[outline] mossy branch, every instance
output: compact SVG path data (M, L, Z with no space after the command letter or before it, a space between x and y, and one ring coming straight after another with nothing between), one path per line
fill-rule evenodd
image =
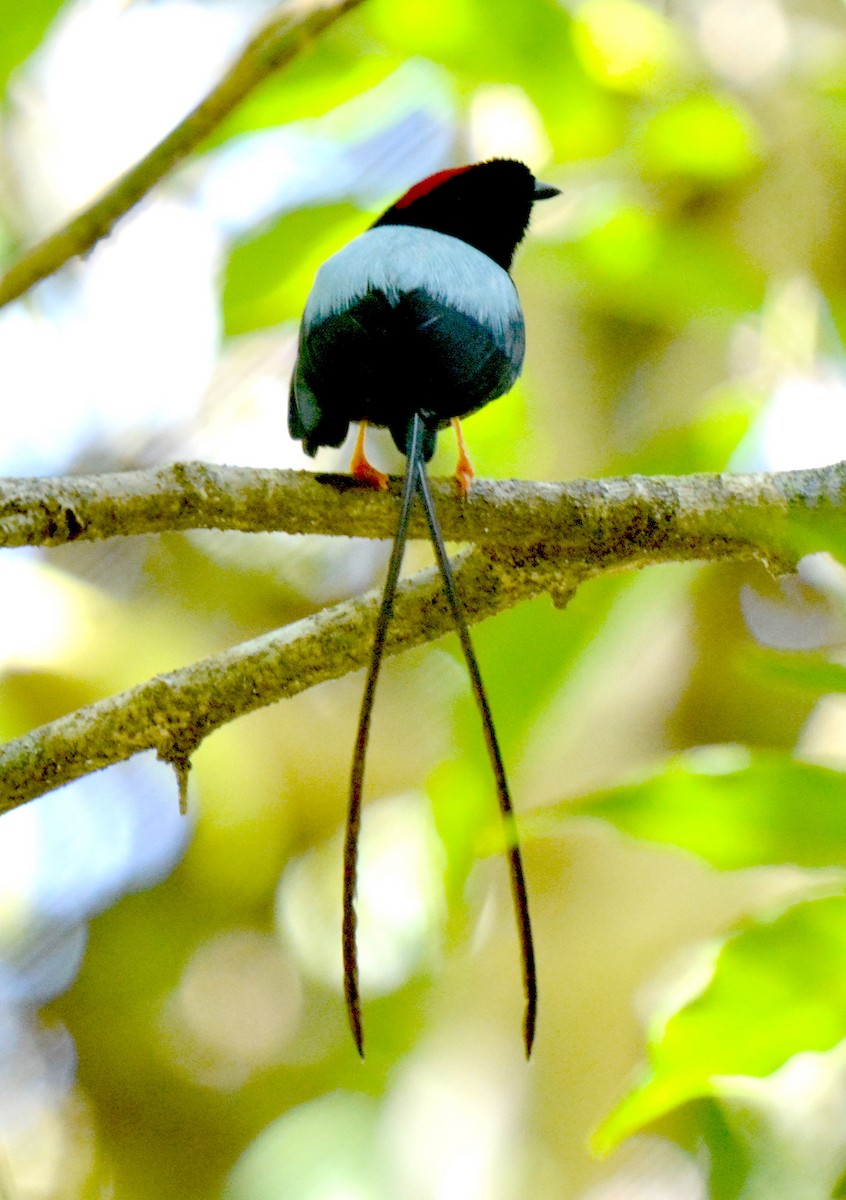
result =
M846 510L846 462L822 468L775 473L629 477L553 483L477 480L467 501L460 499L450 481L432 481L447 540L522 546L555 543L577 556L600 562L606 556L648 554L650 561L700 558L735 557L745 550L764 558L773 554L778 523L789 510ZM194 462L110 475L0 479L0 546L53 545L125 535L204 529L281 532L388 538L393 535L400 481L395 479L388 494L357 485L347 476L296 471L231 467ZM427 538L425 523L420 513L412 517L411 537Z
M759 559L775 570L790 570L796 557L783 535L787 514L806 511L843 514L846 504L846 462L817 470L762 474L609 479L560 484L478 481L468 501L460 500L446 480L433 485L446 538L475 543L455 560L456 575L469 621L476 622L544 592L562 607L581 581L601 573L672 561ZM0 812L61 785L149 748L184 772L191 754L207 734L239 716L365 665L379 599L375 593L351 600L65 716L0 747ZM0 546L47 545L133 534L205 528L390 537L396 516L396 482L390 495L350 486L347 477L212 466L193 462L119 475L0 481ZM399 591L387 651L390 655L435 639L452 628L437 575L429 569L408 580ZM415 518L412 536L426 536L422 520Z

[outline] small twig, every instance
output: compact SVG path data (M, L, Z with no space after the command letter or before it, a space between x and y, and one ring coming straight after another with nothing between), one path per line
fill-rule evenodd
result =
M320 33L363 0L300 0L282 5L276 15L257 33L217 85L192 112L133 168L119 179L100 199L58 231L30 249L0 280L0 307L9 303L73 258L86 253L112 230L113 226L159 182L203 142L259 83L292 60Z
M178 794L178 805L181 816L187 815L188 809L188 792L189 776L192 764L189 753L181 752L174 749L166 751L160 748L159 757L168 762L173 769L176 777Z

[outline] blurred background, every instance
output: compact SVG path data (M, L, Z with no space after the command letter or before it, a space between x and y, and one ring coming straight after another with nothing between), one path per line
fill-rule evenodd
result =
M667 566L591 582L563 612L542 598L477 627L475 638L520 812L539 963L540 1024L532 1063L522 1059L519 961L488 766L463 668L451 638L387 664L377 697L361 855L360 943L368 1058L359 1063L347 1028L340 983L340 841L361 675L326 684L223 728L195 754L189 817L179 817L173 773L145 755L35 801L0 820L0 1198L152 1197L313 1200L701 1200L706 1197L816 1200L846 1194L846 916L839 891L846 852L843 568L819 555L781 584L752 566ZM525 375L515 390L466 424L479 475L528 479L816 466L846 458L846 12L840 0L367 0L251 98L97 248L0 313L1 474L36 475L128 469L188 458L258 466L313 467L286 433L286 403L299 316L316 267L416 180L442 167L495 155L520 157L563 195L538 211L514 269L529 327ZM387 548L366 541L202 532L2 554L0 728L5 738L380 583ZM0 254L6 264L91 201L189 112L272 8L262 0L5 0L0 1ZM383 436L370 446L378 466L398 472L402 462ZM345 470L350 448L318 455L317 469ZM432 469L448 474L455 451L445 435ZM430 561L413 545L409 570Z

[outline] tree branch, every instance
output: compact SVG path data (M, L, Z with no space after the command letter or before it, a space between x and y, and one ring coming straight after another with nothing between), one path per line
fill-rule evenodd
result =
M456 573L469 621L475 622L543 592L563 607L580 582L596 574L660 562L759 558L775 568L790 569L793 557L779 546L778 525L790 510L842 510L846 499L846 462L828 468L763 475L707 475L579 481L564 484L479 481L468 500L460 500L445 480L434 485L446 537L478 544L456 559ZM183 782L191 753L210 732L234 718L361 667L366 660L379 597L370 593L63 717L0 747L0 812L67 782L149 748L174 764ZM0 480L0 546L50 545L130 534L202 528L392 536L396 510L396 480L391 495L351 486L347 476L218 467L193 462L112 476ZM386 652L393 654L441 636L452 627L436 573L429 569L405 583L399 592ZM423 522L416 521L414 535L425 536Z
M161 758L183 764L205 736L232 719L365 665L379 600L376 592L337 605L295 623L71 713L0 747L0 813L96 769L124 760L145 749L155 749ZM559 593L570 568L551 557L526 564L519 556L475 549L461 553L456 563L457 578L468 607L468 618L474 622L552 587ZM435 569L428 569L401 585L396 599L395 614L386 649L389 655L425 643L451 630L451 620Z
M623 553L653 561L729 558L745 553L778 565L787 552L778 544L777 527L787 512L802 509L841 511L846 507L846 461L823 468L766 474L714 474L618 478L552 483L478 480L467 500L460 499L450 481L433 481L444 533L448 540L514 546L556 544L574 556L598 563ZM218 466L201 463L177 463L154 469L103 476L0 479L0 546L54 545L126 535L195 529L265 531L387 538L393 536L399 481L394 480L389 494L354 485L349 476ZM427 537L421 514L412 517L411 537Z
M49 276L74 257L86 253L167 174L201 144L260 82L295 58L309 43L342 15L359 5L363 0L294 0L281 6L277 14L261 28L213 90L182 122L89 208L30 250L0 279L0 308L24 293L36 283Z

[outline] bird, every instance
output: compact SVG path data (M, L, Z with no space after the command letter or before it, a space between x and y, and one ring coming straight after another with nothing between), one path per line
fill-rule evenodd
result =
M350 474L362 485L387 490L390 481L366 457L365 437L368 426L387 429L406 461L398 519L367 671L352 764L344 850L342 951L345 1001L357 1053L364 1059L364 1037L358 975L355 897L365 762L376 686L394 601L414 498L420 499L479 712L507 837L509 870L520 946L525 1003L523 1037L526 1056L531 1056L537 1017L536 965L526 885L509 788L493 720L435 508L426 470L440 430L453 425L459 450L454 480L461 496L469 494L474 474L463 437L461 420L511 390L522 369L525 347L524 316L510 272L514 255L527 230L534 203L559 195L559 188L538 181L526 164L506 157L440 170L412 186L365 230L324 262L317 272L303 312L289 396L289 432L312 458L321 446L340 447L353 423L359 423Z

